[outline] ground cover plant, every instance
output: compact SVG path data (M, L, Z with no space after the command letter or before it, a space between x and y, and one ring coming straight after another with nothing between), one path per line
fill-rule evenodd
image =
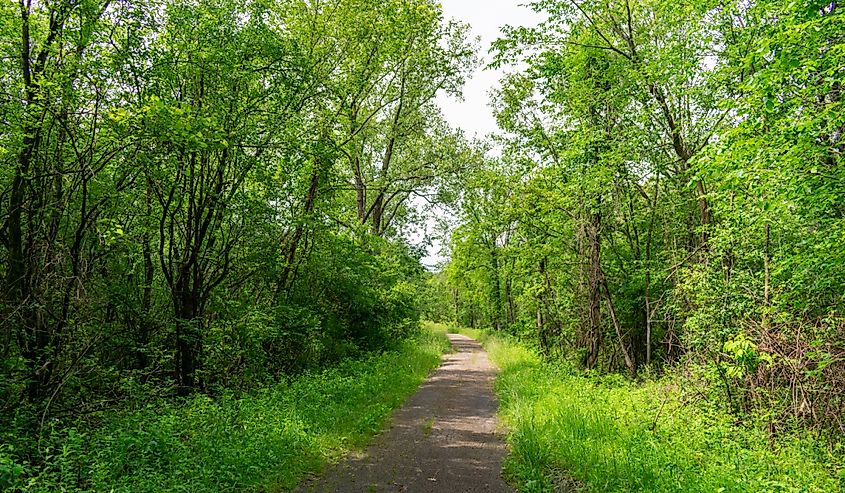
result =
M772 437L765 427L765 420L749 419L741 423L707 399L684 391L682 376L670 376L639 383L614 375L585 375L565 364L544 362L537 351L511 338L470 331L462 332L481 338L492 359L501 371L494 387L501 404L500 415L507 430L510 453L504 472L522 492L552 491L567 486L576 491L603 492L838 492L845 484L844 465L838 453L838 445L832 447L820 436L805 432L790 436Z
M156 400L133 410L107 413L75 423L57 423L42 440L47 462L37 469L15 464L5 449L0 456L0 478L3 490L52 491L110 491L141 492L176 491L285 491L350 451L361 447L382 428L391 411L398 407L440 361L440 355L449 345L442 333L423 331L391 350L373 353L328 369L300 375L248 395L211 397L199 395L182 402Z

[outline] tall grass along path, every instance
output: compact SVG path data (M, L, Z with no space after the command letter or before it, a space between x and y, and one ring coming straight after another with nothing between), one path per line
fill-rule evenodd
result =
M370 447L330 468L323 477L301 486L296 492L512 492L499 473L507 449L497 434L497 402L491 389L496 370L477 341L462 335L448 334L456 351L446 356L442 365L393 416L389 430L378 437Z

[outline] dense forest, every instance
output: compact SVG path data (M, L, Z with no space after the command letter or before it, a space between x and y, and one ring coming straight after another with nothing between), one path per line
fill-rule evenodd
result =
M433 0L19 0L0 7L0 490L210 491L292 487L300 477L256 477L285 467L313 429L291 418L272 423L291 440L231 449L200 483L180 475L220 448L230 428L305 408L327 423L351 409L330 407L332 391L367 414L344 432L357 442L359 427L373 431L402 395L384 398L377 413L364 407L375 398L348 392L351 381L409 392L444 349L419 330L420 318L491 331L536 348L543 358L583 376L621 375L635 383L672 376L674 384L700 392L738 423L761 419L771 438L808 429L829 450L840 450L845 391L845 15L833 0L611 0L539 0L529 4L544 20L534 27L508 26L490 49L492 67L509 70L490 100L501 131L480 142L445 122L437 96L458 97L483 52L465 24L447 18ZM441 216L447 257L436 273L425 270L420 232Z
M589 2L550 0L530 4L547 19L535 28L510 27L494 47L497 65L518 60L525 68L506 77L492 104L502 131L500 156L468 179L460 201L462 223L452 236L451 261L435 282L451 297L451 313L440 314L469 327L491 327L533 339L545 355L567 357L589 371L626 373L634 378L682 365L701 370L733 412L767 409L775 427L793 422L843 431L845 372L845 162L845 102L842 97L845 70L845 17L835 1L708 2L647 1Z
M476 50L461 24L444 20L438 7L430 1L194 1L24 0L3 3L0 25L0 120L0 232L2 289L0 351L0 464L0 488L29 467L39 468L56 453L48 444L52 435L62 444L65 427L108 410L134 408L154 398L246 392L265 387L283 376L326 366L387 345L418 327L415 293L426 273L418 261L423 252L404 240L429 203L436 203L472 153L462 134L446 125L433 101L438 93L459 94L465 74L476 65Z
M440 306L428 316L511 335L529 344L545 363L500 338L487 345L503 372L497 385L512 452L506 471L521 491L730 492L842 491L845 382L845 19L841 2L826 0L707 1L625 0L612 1L538 0L529 4L544 20L534 27L508 26L492 48L494 66L513 67L491 99L501 133L494 140L499 152L465 177L450 245L450 262L429 283L439 294Z

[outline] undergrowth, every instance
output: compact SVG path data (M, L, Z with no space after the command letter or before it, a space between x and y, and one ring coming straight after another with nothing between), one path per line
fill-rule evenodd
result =
M475 332L467 334L481 339L501 371L495 386L501 404L500 415L509 431L510 454L504 472L523 492L540 492L556 490L602 492L840 492L845 482L841 451L807 432L772 439L762 424L750 418L741 421L712 407L704 400L691 399L682 390L682 377L668 377L638 384L616 376L588 376L560 364L546 363L532 350L512 340Z
M293 487L308 474L318 472L350 450L361 447L380 430L392 409L398 407L440 361L440 355L450 346L442 333L423 331L415 340L406 342L394 350L343 363L335 368L298 377L246 397L237 398L225 396L215 398L199 395L181 403L165 400L153 401L143 409L127 413L113 413L103 416L98 426L85 430L80 427L58 427L45 441L47 463L32 477L12 460L12 451L0 447L0 470L9 472L1 489L35 491L191 492L210 491L284 491Z

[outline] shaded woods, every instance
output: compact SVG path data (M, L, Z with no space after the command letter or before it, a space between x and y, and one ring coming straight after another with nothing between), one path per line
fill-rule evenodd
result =
M437 4L427 1L368 1L299 2L25 0L0 6L0 164L0 233L2 293L0 300L0 489L32 480L44 488L60 487L43 479L56 470L56 450L68 450L68 429L82 436L115 412L128 412L160 399L198 395L243 395L290 376L389 347L418 330L417 291L426 275L418 260L423 253L404 240L424 209L464 164L469 144L443 121L433 101L437 93L459 94L466 73L475 66L475 47L467 41L466 26L444 20ZM91 488L86 471L60 469L64 487Z
M504 471L521 491L670 492L841 491L845 467L842 451L845 402L845 112L845 12L837 1L788 1L541 0L529 3L543 20L535 27L507 27L493 48L495 66L522 63L504 78L492 101L501 132L495 141L501 152L465 177L448 265L430 284L439 293L440 309L431 315L464 326L491 330L487 347L502 373L496 384L512 451Z

